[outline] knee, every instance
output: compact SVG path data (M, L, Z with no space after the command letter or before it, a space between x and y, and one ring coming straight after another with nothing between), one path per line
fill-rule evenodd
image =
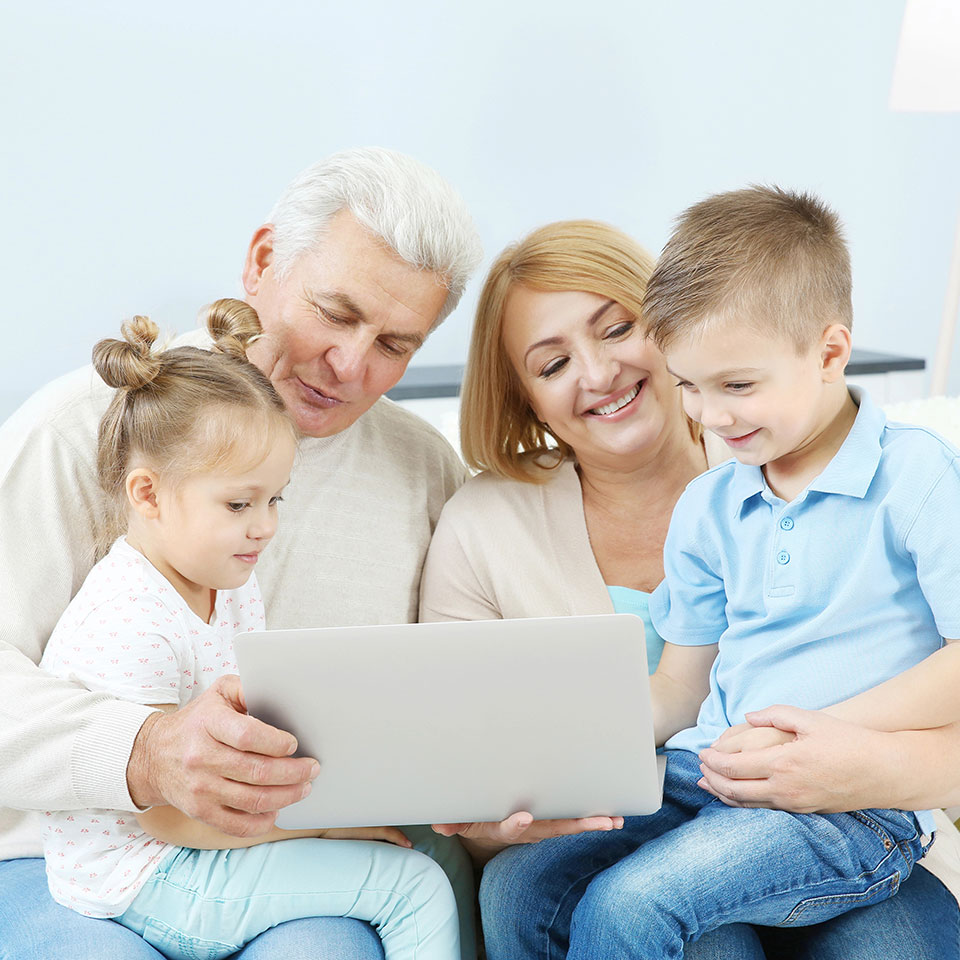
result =
M406 894L415 908L423 908L427 906L439 915L446 913L456 914L456 901L450 881L444 869L430 857L418 851L405 851L408 861L405 872L409 881L404 885Z
M585 936L592 939L599 935L629 942L636 931L643 931L658 923L662 906L651 897L641 884L625 883L622 877L610 876L601 873L592 880L574 911L572 928L580 939Z

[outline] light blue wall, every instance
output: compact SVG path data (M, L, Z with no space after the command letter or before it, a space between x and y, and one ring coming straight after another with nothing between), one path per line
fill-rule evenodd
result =
M0 39L0 162L3 220L0 247L4 311L0 418L47 378L85 362L94 339L114 332L124 316L145 311L167 327L186 328L203 302L238 291L238 271L247 240L287 180L315 158L346 146L377 143L407 151L438 168L460 188L473 209L488 255L535 225L560 217L587 216L610 220L659 250L675 213L706 194L759 180L818 191L839 209L848 226L855 271L856 340L861 346L932 356L960 193L960 117L891 114L886 107L902 8L901 0L625 2L621 0L488 0L474 4L364 0L264 4L173 0L152 5L94 0L81 5L35 0L6 7ZM474 281L460 310L431 338L416 363L456 362L463 358L477 285ZM951 388L960 391L960 360L956 357Z

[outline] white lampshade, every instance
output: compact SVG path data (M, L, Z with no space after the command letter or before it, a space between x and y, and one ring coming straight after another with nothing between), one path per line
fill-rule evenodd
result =
M890 97L890 108L899 111L960 111L960 0L907 0L902 26Z

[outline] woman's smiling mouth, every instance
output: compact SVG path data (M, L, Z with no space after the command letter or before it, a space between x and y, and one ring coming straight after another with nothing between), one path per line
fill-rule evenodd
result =
M619 411L633 401L639 393L645 381L640 381L620 396L614 400L601 406L590 409L586 411L587 415L604 417L609 416Z

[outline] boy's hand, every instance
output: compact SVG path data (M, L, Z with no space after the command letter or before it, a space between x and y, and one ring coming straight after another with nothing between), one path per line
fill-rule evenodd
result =
M712 749L725 753L738 753L778 746L796 740L794 732L784 731L774 727L757 727L747 723L742 723L731 727L720 736L712 745Z
M406 848L412 848L413 844L399 828L390 826L373 827L334 828L319 830L317 836L326 839L349 839L385 841Z

